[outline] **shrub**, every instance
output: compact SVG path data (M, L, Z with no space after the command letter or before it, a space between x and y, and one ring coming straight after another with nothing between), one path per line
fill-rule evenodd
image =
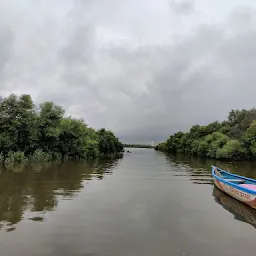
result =
M197 152L199 156L206 156L209 145L208 144L205 140L201 140L199 143L198 148L198 152Z
M167 143L163 142L159 144L155 147L155 150L164 151L166 151L167 150L166 145L166 144Z
M16 163L23 163L27 162L28 159L25 156L24 152L16 151L18 152L9 152L5 160L5 164L11 163L15 164Z
M244 158L246 154L246 150L238 140L229 140L224 146L224 147L218 149L216 153L216 158L221 159L239 159Z
M250 145L249 150L252 156L255 157L256 155L256 142L255 141Z
M47 162L52 160L52 156L48 153L47 153L40 149L37 149L30 157L30 161L35 162Z
M229 137L219 132L214 132L213 134L206 136L208 140L209 143L209 147L207 152L207 156L213 158L217 157L216 156L216 153L218 149L222 148L229 139Z

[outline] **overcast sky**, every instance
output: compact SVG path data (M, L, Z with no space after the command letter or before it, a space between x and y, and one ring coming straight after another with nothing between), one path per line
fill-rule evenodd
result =
M186 131L192 124L205 124L217 120L223 120L232 108L250 108L256 106L256 0L104 0L0 0L0 95L6 96L12 93L21 94L26 93L31 94L36 103L49 100L63 106L67 112L75 117L84 118L88 125L97 128L105 127L112 130L125 142L140 142L160 141L178 130Z

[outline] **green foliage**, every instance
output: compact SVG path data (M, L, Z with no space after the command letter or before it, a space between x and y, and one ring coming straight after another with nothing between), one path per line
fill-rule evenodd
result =
M26 157L24 153L25 152L18 151L14 152L10 151L8 154L6 159L5 160L5 164L9 164L13 163L14 164L19 163L23 163L27 162L28 159Z
M30 159L31 162L47 162L52 160L52 158L51 154L45 152L41 149L36 149L32 155L31 155L29 159Z
M229 139L229 137L228 136L223 134L224 133L217 132L215 132L211 134L206 136L206 138L205 138L208 143L208 149L206 155L209 157L214 158L216 157L216 153L218 149L223 147L227 142Z
M87 140L85 146L85 154L87 158L93 158L99 156L100 152L99 151L99 142L96 140L95 140L89 139L91 140Z
M199 144L198 145L197 154L200 156L206 156L207 154L208 147L208 143L204 140L200 140Z
M252 140L252 139L256 139L256 121L254 121L249 127L246 131L244 137L245 138Z
M13 94L5 98L0 98L0 161L6 164L15 163L23 163L29 160L33 162L48 161L66 159L79 159L90 158L102 155L111 155L120 153L123 149L123 145L113 133L104 129L97 131L88 127L83 120L75 119L71 117L64 117L65 112L62 107L56 105L52 102L45 102L36 107L29 95L22 95L19 97Z
M155 148L155 150L164 151L166 151L166 142L161 142L163 143L159 143Z
M86 139L85 139L87 127L86 126L82 120L78 120L70 118L65 118L61 120L60 125L60 133L58 134L59 140L58 146L59 150L63 157L65 156L73 158L76 156L76 157L83 158L85 157L86 149L85 150L86 144Z
M233 110L229 113L228 120L230 124L231 128L229 135L231 138L240 139L243 135L244 133L250 126L256 118L256 108L253 108L249 110L241 109L243 110Z
M256 156L256 121L254 121L249 127L246 131L243 137L243 143L246 147L251 158L255 158Z
M255 157L256 155L256 142L252 142L252 144L250 146L250 153L253 154L251 155Z
M218 148L217 152L216 153L216 158L219 159L233 159L238 160L245 157L246 151L243 147L240 141L236 140L232 139L234 140L229 140L222 148Z
M103 128L104 129L100 129L97 133L99 137L99 153L102 155L110 155L118 153L123 151L123 144L117 139L113 133L113 132L106 130Z
M256 108L248 110L232 110L229 114L227 120L222 122L215 122L211 123L206 126L194 125L188 133L178 132L170 136L165 143L158 144L154 149L167 152L183 152L206 157L221 159L233 159L237 160L248 159L256 159Z

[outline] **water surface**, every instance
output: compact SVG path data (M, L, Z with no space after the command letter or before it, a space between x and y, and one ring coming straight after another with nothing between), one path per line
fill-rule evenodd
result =
M200 256L211 255L254 255L256 247L255 243L256 235L256 215L255 211L224 194L213 186L210 168L211 164L215 164L225 169L244 175L256 178L256 166L252 163L243 163L235 164L197 159L180 155L168 156L150 149L131 149L132 154L125 154L122 159L114 160L97 160L86 163L76 163L72 162L51 166L27 168L13 171L2 170L0 177L0 255L16 256L21 255L31 256L44 255L63 256L67 255L84 256L116 256L145 255L149 256L190 255Z

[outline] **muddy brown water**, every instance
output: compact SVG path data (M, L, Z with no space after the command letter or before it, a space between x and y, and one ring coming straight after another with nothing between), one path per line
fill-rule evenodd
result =
M0 256L28 256L47 255L62 256L68 255L81 256L163 256L187 255L191 256L220 255L226 256L255 255L256 247L256 212L213 187L210 166L214 164L235 173L256 178L256 163L240 163L235 164L210 160L202 160L182 155L168 156L150 149L129 149L132 153L125 153L123 159L109 160L97 160L86 163L77 163L71 162L49 166L37 166L13 171L1 170L0 181Z

